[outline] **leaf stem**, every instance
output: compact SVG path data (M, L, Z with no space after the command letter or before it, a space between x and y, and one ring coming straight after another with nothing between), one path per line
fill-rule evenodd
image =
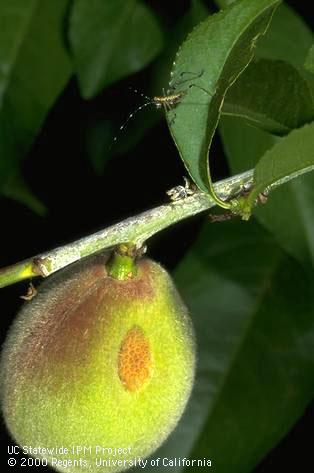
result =
M215 205L217 205L222 208L226 210L229 210L231 207L230 201L229 203L228 200L225 201L220 198L215 189L215 186L212 181L210 169L209 167L208 171L209 177L208 182L209 180L209 188L211 196L211 197L215 203Z
M7 267L0 270L0 287L4 287L25 279L39 276L46 277L72 263L99 251L124 243L132 243L139 248L152 236L162 230L180 221L209 209L215 205L215 201L207 194L197 191L192 196L160 206L135 216L88 236L66 245ZM243 186L252 184L253 176L253 169L246 172L221 181L214 185L215 191L219 198L225 200L231 199L241 193Z

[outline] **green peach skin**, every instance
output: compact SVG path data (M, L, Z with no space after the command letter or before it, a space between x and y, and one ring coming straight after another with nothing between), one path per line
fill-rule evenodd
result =
M47 456L51 465L53 457L62 460L76 460L81 457L91 465L89 472L124 470L124 466L96 467L96 457L108 460L110 455L96 455L96 446L129 449L129 453L122 455L121 459L130 460L139 457L143 458L155 451L173 430L181 416L191 392L194 374L194 338L187 310L179 296L168 273L158 264L148 259L138 261L138 275L133 279L121 281L109 277L106 272L106 257L98 256L67 268L50 278L40 286L38 294L32 301L26 302L13 324L3 348L0 369L2 411L8 429L15 440L21 445L36 447L64 447L70 450L76 445L91 446L92 453L86 452L83 456L74 454ZM120 380L118 370L118 358L121 345L129 331L135 327L139 327L149 343L152 366L150 377L140 390L129 391ZM58 471L76 472L85 470L78 466L58 465Z

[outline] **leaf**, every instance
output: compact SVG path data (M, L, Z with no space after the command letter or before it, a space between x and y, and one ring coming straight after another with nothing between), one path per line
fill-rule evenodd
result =
M248 207L252 208L257 197L260 193L272 187L286 182L292 178L295 178L314 169L314 155L313 151L314 143L314 123L306 125L299 129L293 131L264 154L257 164L254 170L254 184L253 189L246 200Z
M314 196L311 191L314 187L314 173L309 173L278 188L267 201L267 205L258 206L254 212L254 216L276 237L278 243L291 255L303 264L308 265L311 259L314 261L314 242L312 237L313 233L314 211ZM225 150L232 173L242 172L248 169L254 168L260 158L280 140L272 135L256 128L247 125L244 120L231 117L224 117L220 123L220 132Z
M257 463L279 442L303 412L313 396L314 382L314 351L313 282L293 259L286 256L274 243L273 239L258 225L251 221L244 225L239 222L206 226L192 249L180 264L175 273L175 279L181 294L188 305L195 326L198 350L198 362L195 389L187 409L193 413L196 424L202 423L204 417L203 404L207 405L207 417L193 450L188 454L189 446L183 454L191 459L211 459L214 470L220 473L241 473L252 472ZM185 427L179 423L175 436ZM194 466L193 470L190 465L187 471L200 471ZM173 451L172 457L184 456ZM155 456L162 456L158 450Z
M190 7L184 15L180 17L176 23L167 33L166 41L167 46L162 53L153 66L152 81L152 86L150 92L151 95L160 95L162 90L169 87L169 78L178 49L183 41L185 40L188 34L196 25L207 18L210 13L209 9L203 4L201 0L192 0Z
M183 94L175 108L167 113L168 123L174 140L185 165L192 178L199 188L206 192L211 191L211 181L208 163L208 150L218 122L224 97L227 90L245 68L252 59L257 39L265 33L275 8L279 4L278 0L239 0L224 10L210 17L195 28L182 45L178 52L172 73L172 86L176 94Z
M274 61L262 59L250 64L232 87L228 90L221 114L242 117L252 125L278 135L283 135L294 129L314 119L314 105L311 91L306 81L293 66L288 63L278 60Z
M306 58L304 66L310 73L314 74L314 45L312 45L310 49Z
M51 2L43 2L39 0L2 0L0 4L0 120L0 190L9 175L14 171L19 161L29 149L47 114L70 77L70 66L67 55L62 42L62 23L68 0L55 0Z
M274 235L281 246L303 264L308 266L310 261L314 262L314 243L313 236L314 207L313 202L314 174L310 173L280 187L272 195L265 206L258 206L254 213L255 217ZM291 9L285 3L276 10L270 26L266 34L257 45L256 56L272 59L285 60L301 70L309 49L313 42L313 37L312 33L302 19ZM243 120L224 116L220 122L220 131L223 139L223 143L232 173L241 172L254 167L263 154L279 140L271 135L246 124Z
M202 20L208 16L208 10L200 0L192 0L190 8L167 33L166 41L167 45L152 66L150 75L151 80L143 92L148 96L153 97L159 95L168 82L171 69L176 52L179 46L192 28ZM156 107L145 107L139 114L135 114L133 118L120 135L119 128L126 119L131 110L125 111L125 116L115 123L115 127L116 131L112 133L111 145L115 136L119 137L111 149L111 153L117 155L126 153L140 142L148 131L154 126L163 118L163 114L156 111ZM107 160L108 152L102 157Z
M201 21L202 21L208 16L209 12L208 6L203 3L203 0L192 0L191 2L190 9L187 15L185 15L185 18L189 18L189 20L188 20L193 27L199 23Z
M313 202L314 194L311 190L314 180L312 176L309 180L291 184L290 188L280 189L280 193L271 207L267 209L273 198L273 193L266 206L257 213L257 217L269 228L274 232L285 248L307 266L310 261L310 256L314 262L314 246L312 240L314 209ZM272 147L261 157L254 170L254 186L248 197L239 198L240 212L244 219L249 218L256 199L263 191L284 183L314 169L314 159L312 151L314 122L292 132Z
M256 57L274 60L283 60L293 65L293 66L302 68L306 58L307 53L313 42L313 34L308 26L302 18L291 8L287 4L282 3L274 14L271 24L266 34L259 42L256 49Z
M234 174L240 173L248 170L254 168L258 161L266 151L273 147L276 143L280 142L280 138L273 135L265 131L249 125L243 118L227 116L223 116L220 121L219 125L219 129L222 140L225 153L228 159L228 163L231 169L231 173Z
M261 58L265 58L275 60L283 60L295 66L308 82L311 87L313 96L314 96L314 77L304 69L304 64L309 50L313 43L313 34L309 27L302 18L292 9L284 3L276 10L271 24L266 34L257 45L256 53L256 57Z
M222 9L227 7L236 0L216 0L215 2L219 7L220 8Z
M76 70L81 91L84 98L88 99L99 93L102 89L116 81L143 68L157 56L163 47L163 35L160 27L154 15L148 6L137 0L91 0L87 2L83 0L75 0L71 14L69 35L74 64Z
M47 208L45 206L32 192L23 177L19 172L10 176L3 188L3 195L8 198L12 199L26 206L31 210L40 216L44 216L47 212Z

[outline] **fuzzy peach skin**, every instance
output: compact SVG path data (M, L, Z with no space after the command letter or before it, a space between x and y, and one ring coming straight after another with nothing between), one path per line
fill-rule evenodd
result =
M147 258L138 261L138 275L132 279L120 281L107 276L105 256L97 256L75 264L51 277L40 286L37 296L24 304L9 332L3 348L0 367L0 390L2 410L6 425L15 441L24 446L53 448L62 446L70 451L66 454L38 454L37 457L48 458L48 463L59 471L81 472L87 469L91 472L118 471L128 468L135 457L145 458L159 447L175 427L183 412L191 391L194 375L195 356L193 331L187 311L168 273L159 265ZM109 464L108 460L118 459L108 454L100 454L97 446L126 449L121 458L123 464ZM76 445L89 447L82 456L71 451ZM79 457L87 463L83 469ZM104 460L103 467L99 468L99 459Z

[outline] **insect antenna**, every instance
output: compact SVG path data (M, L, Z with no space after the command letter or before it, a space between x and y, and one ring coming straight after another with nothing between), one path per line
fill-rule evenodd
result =
M176 93L175 88L185 82L190 81L193 79L197 79L203 75L204 70L198 73L188 72L181 72L180 77L188 74L194 76L186 79L182 79L181 81L177 81L172 84L170 89L166 91L162 89L163 95L161 96L150 97L144 94L137 89L130 86L129 89L135 93L139 95L147 101L138 107L131 113L129 115L124 123L120 127L117 134L113 139L109 149L110 150L117 141L121 133L125 128L129 122L140 111L150 105L154 105L157 109L164 108L165 112L169 111L177 105L186 94L186 91L183 90ZM208 91L200 86L196 84L190 84L188 88L196 87L202 90L210 96L214 95Z
M131 120L132 120L137 113L146 107L150 105L154 105L154 103L151 98L146 98L150 100L147 102L146 102L138 107L131 113L129 115L125 121L119 128L117 135L113 138L112 142L109 148L110 151L111 149L116 142L118 138L125 128L129 122Z
M143 98L144 98L148 101L151 101L152 100L151 97L147 96L141 92L137 89L130 86L129 89L130 90L131 90L135 93L139 95Z

